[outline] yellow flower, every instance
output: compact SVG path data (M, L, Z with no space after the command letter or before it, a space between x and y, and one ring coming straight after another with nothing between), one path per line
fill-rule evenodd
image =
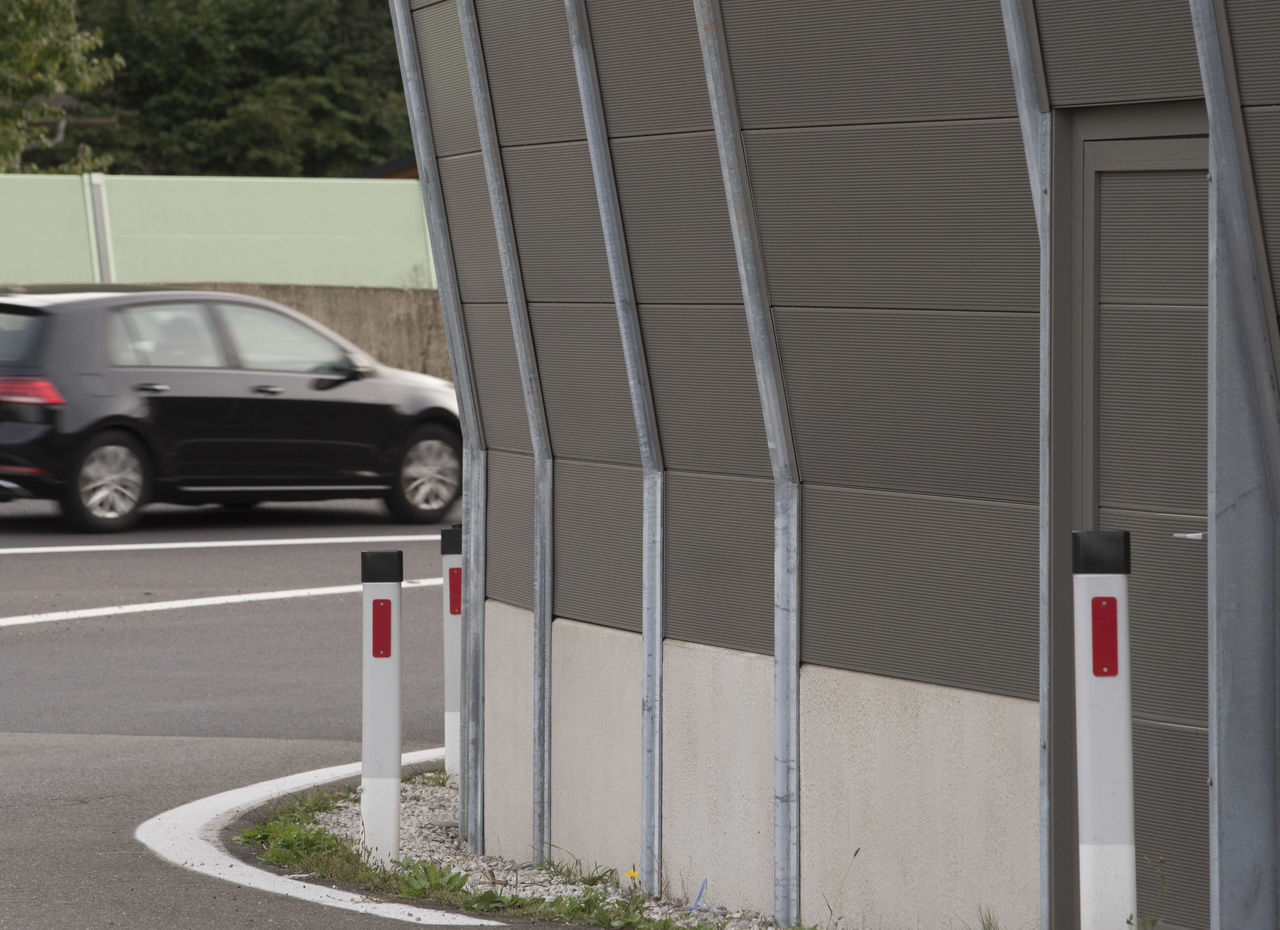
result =
M638 878L638 872L633 868L625 873L625 876L630 879Z

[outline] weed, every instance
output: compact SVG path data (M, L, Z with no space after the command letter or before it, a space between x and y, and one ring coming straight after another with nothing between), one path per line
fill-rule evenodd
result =
M541 867L566 881L591 886L618 886L620 883L617 869L595 865L589 872L585 870L580 859L560 847L551 844L551 848L567 856L573 862L551 860L540 864Z
M1154 859L1150 856L1143 855L1144 862L1155 870L1157 879L1157 896L1155 906L1155 915L1150 917L1139 917L1135 919L1135 915L1130 915L1126 922L1127 926L1136 928L1136 930L1152 930L1161 924L1160 914L1164 898L1168 888L1166 876L1164 870L1165 858L1161 856Z
M274 810L268 822L240 831L240 842L261 847L260 859L298 873L307 873L322 882L358 886L364 893L510 917L594 926L606 930L720 930L720 921L678 927L670 918L653 918L646 915L647 897L634 886L624 891L619 885L617 870L596 865L587 872L578 858L569 855L572 865L548 863L548 867L572 882L588 886L580 896L565 895L549 901L505 893L495 888L472 892L465 874L426 860L402 859L387 867L373 863L349 841L313 824L316 813L330 810L338 801L355 797L351 789L294 796Z
M429 787L450 787L454 786L455 782L454 776L449 773L445 769L441 768L421 773L418 777L422 784Z
M429 895L433 896L460 895L466 892L468 881L465 873L453 870L429 861L405 859L395 863L400 867L399 880L399 891L406 896L417 898Z

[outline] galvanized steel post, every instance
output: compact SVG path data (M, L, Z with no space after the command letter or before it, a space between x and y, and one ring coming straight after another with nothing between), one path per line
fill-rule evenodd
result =
M1264 288L1269 277L1255 222L1249 163L1232 66L1223 48L1228 42L1222 4L1213 0L1191 0L1190 6L1210 130L1209 458L1208 554L1209 638L1210 921L1215 930L1273 928L1280 922L1280 772L1277 697L1280 674L1276 630L1280 586L1280 398L1277 391L1277 337L1275 311Z
M463 620L463 684L461 696L462 731L460 794L460 833L472 852L483 853L483 699L485 579L487 508L487 455L467 336L436 154L420 67L409 0L389 0L422 195L463 432L464 609Z
M533 850L535 862L550 859L550 718L552 598L552 536L554 464L515 235L474 0L457 0L460 24L487 183L535 461L534 520L534 619Z
M1023 0L1000 0L1039 243L1039 300L1038 485L1039 519L1038 523L1039 723L1040 734L1039 763L1041 926L1047 929L1051 925L1050 818L1050 601L1051 539L1050 428L1051 378L1050 204L1052 120L1047 101L1042 99L1029 28L1025 19Z
M661 884L661 703L663 612L663 507L664 469L660 440L630 268L587 13L584 0L565 0L577 79L628 380L643 469L642 628L644 659L642 700L641 845L640 880L648 892L657 895Z
M694 0L701 48L731 224L775 487L774 576L774 699L775 707L774 812L774 917L785 926L799 922L799 644L800 486L781 369L738 121L718 0Z

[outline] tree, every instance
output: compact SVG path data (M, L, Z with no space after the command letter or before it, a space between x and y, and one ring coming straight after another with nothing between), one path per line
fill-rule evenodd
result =
M341 176L355 173L410 151L411 145L388 5L380 0L80 0L82 21L102 31L107 52L122 54L131 64L112 85L89 97L89 104L118 116L118 126L85 129L80 136L113 158L113 171L126 173L303 176Z
M100 33L79 30L76 21L75 0L3 0L0 4L0 172L37 171L34 165L24 163L24 154L34 146L51 147L54 138L48 130L65 118L70 94L90 91L108 82L124 62L119 55L97 56L93 54L103 45ZM43 160L43 170L76 172L101 168L108 160L94 156L89 146L79 146L67 157Z

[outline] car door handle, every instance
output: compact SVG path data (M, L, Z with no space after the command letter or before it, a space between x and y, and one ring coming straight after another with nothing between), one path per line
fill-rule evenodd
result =
M278 395L284 392L284 388L273 385L257 385L252 388L253 393L268 395Z
M171 385L151 382L145 382L134 385L134 390L139 392L152 393L163 393L170 390Z

